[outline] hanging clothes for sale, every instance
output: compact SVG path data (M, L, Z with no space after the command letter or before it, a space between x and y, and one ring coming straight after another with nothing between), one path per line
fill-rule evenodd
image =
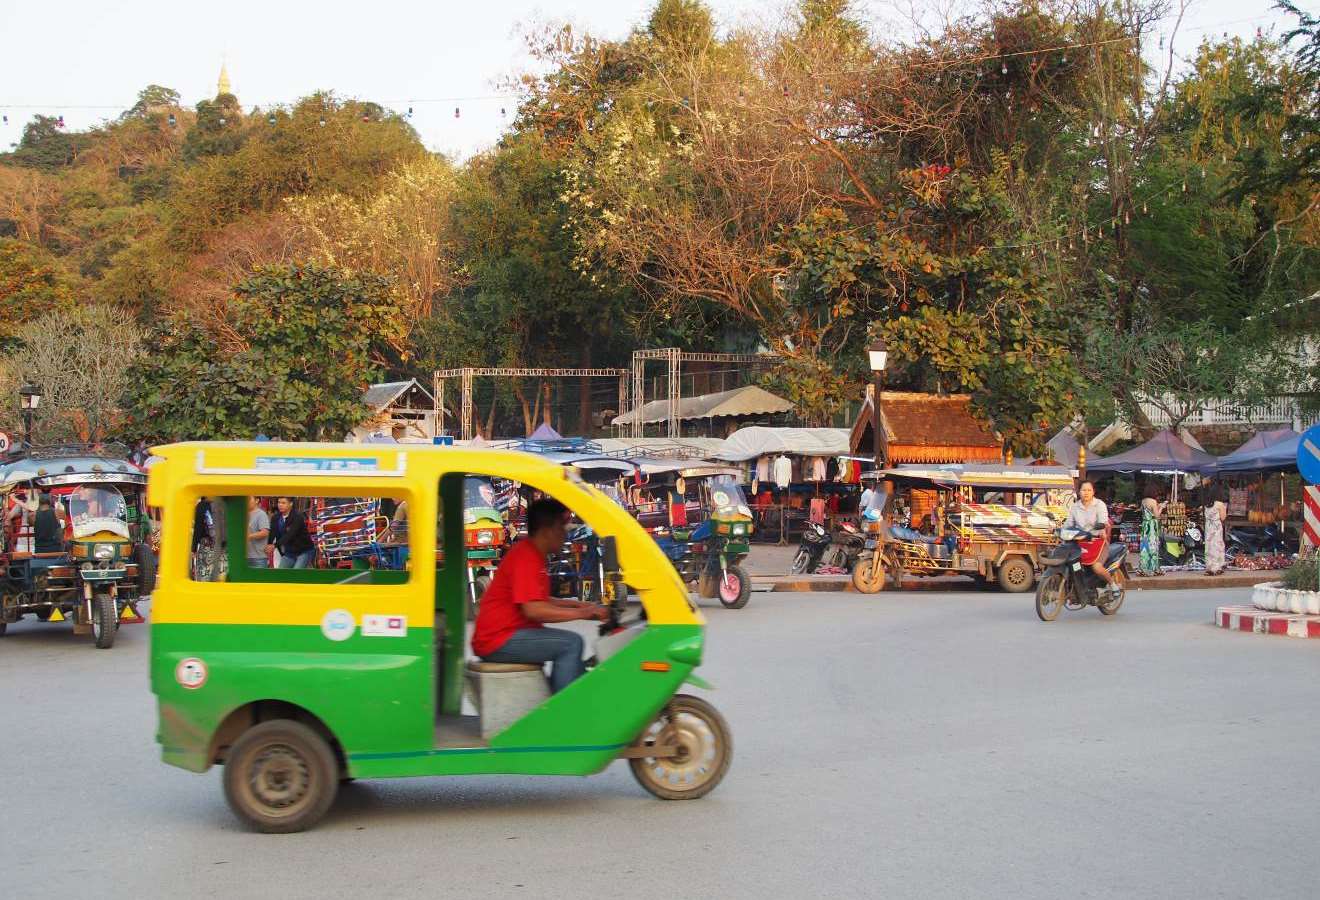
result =
M809 512L809 520L813 523L824 526L826 518L826 502L824 498L815 498L810 501Z
M773 473L774 481L780 489L787 489L792 481L792 461L787 455L782 455L775 459L773 466Z
M816 482L821 482L826 480L826 462L824 457L811 457L811 469L810 480Z
M756 480L759 482L768 482L770 479L770 457L764 455L758 458L756 465Z

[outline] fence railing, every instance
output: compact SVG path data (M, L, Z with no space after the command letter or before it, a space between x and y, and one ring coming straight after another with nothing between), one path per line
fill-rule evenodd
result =
M1264 426L1268 425L1296 427L1309 424L1314 417L1303 417L1296 401L1287 397L1279 397L1259 404L1251 405L1229 401L1213 402L1193 411L1180 422L1185 426L1240 425ZM1168 408L1180 413L1184 409L1172 404L1157 405L1151 402L1142 402L1141 410L1155 427L1165 427L1171 425L1178 416L1169 414Z

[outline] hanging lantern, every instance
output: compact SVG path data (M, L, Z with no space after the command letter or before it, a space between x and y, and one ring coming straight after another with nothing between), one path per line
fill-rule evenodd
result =
M1206 169L1204 165L1202 165L1201 168L1201 177L1204 179L1206 176Z
M1226 164L1226 153L1221 152L1221 164Z
M225 117L219 117L218 123L221 127L225 126L227 121Z
M409 106L407 110L407 115L410 119L413 115L413 107Z
M1001 62L1001 75L1007 75L1008 73L1006 62Z
M63 115L59 115L57 121L58 127L63 128L65 127L65 120Z
M459 119L461 115L460 108L455 106L454 115L454 119Z
M7 125L9 121L7 115L3 115L2 120L3 118L3 124ZM173 119L173 116L170 116L171 120ZM170 124L173 124L172 120Z
M1182 192L1186 194L1187 188L1187 183L1185 177L1182 183Z
M782 94L784 98L788 98L790 95L789 88L786 83L782 88Z
M500 110L500 114L502 118L506 116L506 111L505 107L501 107Z
M1067 54L1065 50L1061 57L1061 64L1067 64L1068 60Z
M1099 239L1104 240L1104 233L1103 224L1098 226L1098 235Z
M1130 225L1130 218L1129 213L1126 209L1124 212L1124 225Z
M1142 211L1143 214L1147 214L1148 210L1147 203L1143 200Z
M318 125L321 127L325 127L326 123L326 120L323 115L318 121Z
M276 117L272 112L267 119L268 125L272 126L276 125Z

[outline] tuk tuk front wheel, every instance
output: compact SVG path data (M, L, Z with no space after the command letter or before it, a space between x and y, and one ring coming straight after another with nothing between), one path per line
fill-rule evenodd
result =
M751 583L746 573L740 566L731 565L718 576L718 596L722 605L729 609L739 609L746 606L750 598Z
M871 556L859 560L852 573L852 582L857 591L867 594L879 593L884 588L886 576L883 555L878 550Z
M276 719L260 723L245 731L232 746L224 766L223 782L226 799L234 813L256 831L268 833L292 833L312 827L325 815L335 798L339 783L339 768L331 748L317 732L302 723L287 719Z
M654 796L668 800L696 799L710 792L721 782L731 762L733 750L731 733L723 717L713 706L702 699L691 695L676 694L642 735L641 742L676 746L676 755L660 758L634 758L629 760L631 771L640 785Z
M118 624L117 603L111 595L103 595L95 598L92 616L92 632L95 644L98 649L108 649L113 646L117 632Z

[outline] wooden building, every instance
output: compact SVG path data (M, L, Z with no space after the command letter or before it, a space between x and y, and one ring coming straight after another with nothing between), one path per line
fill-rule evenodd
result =
M882 395L881 409L884 426L883 435L889 464L918 463L998 463L1003 461L1003 443L987 422L974 414L968 394L937 395L921 393L884 391ZM850 434L850 451L857 456L871 456L874 451L874 407L872 390L868 390L865 400Z

